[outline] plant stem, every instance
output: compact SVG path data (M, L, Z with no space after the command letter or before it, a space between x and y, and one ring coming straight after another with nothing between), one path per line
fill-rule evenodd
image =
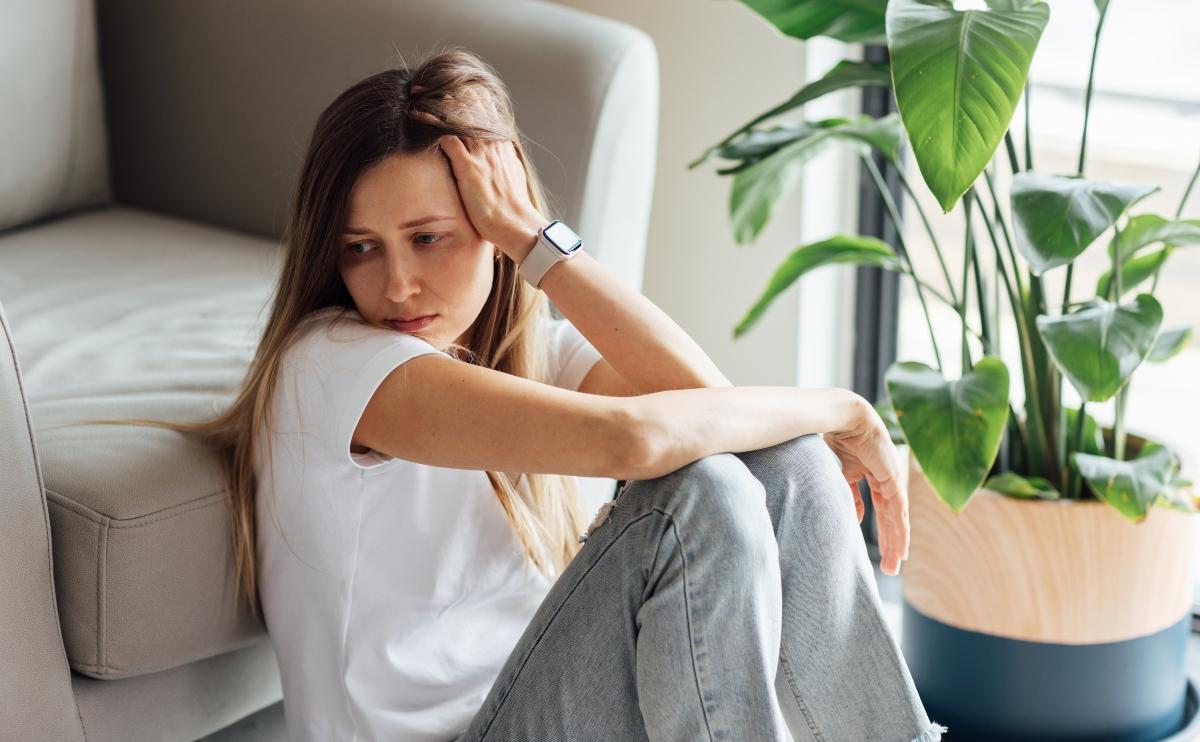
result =
M1192 190L1200 176L1200 161L1198 161L1184 193L1176 210L1174 217L1177 221L1181 217L1184 207L1190 195Z
M1004 138L1006 150L1012 173L1015 174L1020 171L1018 156L1011 134L1011 130L1006 130Z
M993 345L987 308L987 292L983 281L974 231L974 222L971 218L971 206L975 204L982 213L984 206L973 189L964 194L964 209L966 221L966 252L964 258L964 266L960 317L963 321L963 347L965 367L970 365L965 333L967 329L968 295L968 268L973 272L981 334L981 343L984 354L990 355L994 354Z
M1074 262L1072 262L1067 265L1063 287L1061 313L1065 314L1070 303L1070 298L1072 285Z
M1085 399L1081 404L1078 410L1072 437L1072 451L1077 452L1082 450L1082 443L1084 424L1086 417L1086 410L1087 400ZM1069 465L1066 467L1067 475L1066 496L1073 499L1079 499L1079 484L1078 473L1075 467ZM1070 458L1068 453L1068 463Z
M926 214L919 201L902 167L897 167L896 171L902 186L913 204L916 208L932 244L951 298L957 303L958 299L940 246Z
M1004 240L1009 258L1011 262L1013 276L1015 277L1017 290L1023 293L1025 289L1020 277L1019 266L1011 238L1000 208L992 176L986 169L984 175L992 201L996 223L999 227Z
M993 227L985 212L981 208L980 213L996 257L996 265L1009 297L1021 352L1021 367L1026 397L1026 424L1029 432L1022 444L1028 455L1030 473L1042 474L1048 470L1046 454L1046 437L1041 406L1040 390L1037 384L1037 367L1031 337L1030 317L1026 313L1022 290L1018 292L1009 277ZM1019 269L1014 262L1014 273Z
M1094 83L1094 76L1101 33L1108 7L1108 3L1100 5L1100 13L1095 29L1088 80L1085 95L1083 128L1077 166L1077 174L1083 176L1085 159L1088 128Z
M1041 277L1028 272L1028 293L1024 289L1014 254L1012 254L1013 268L1021 293L1026 341L1028 346L1030 369L1026 384L1026 405L1033 436L1037 437L1040 445L1031 451L1031 469L1040 469L1047 479L1054 479L1056 474L1061 475L1065 446L1061 436L1063 411L1059 407L1061 376L1054 365L1049 362L1047 352L1036 328L1036 317L1047 312L1044 287ZM1026 171L1033 169L1030 122L1031 82L1027 77L1025 92ZM1057 464L1057 471L1050 471L1051 459ZM1008 248L1012 252L1011 241Z
M1100 5L1100 13L1095 30L1088 78L1085 95L1083 127L1077 165L1077 175L1081 177L1084 173L1088 128L1094 85L1094 76L1102 27L1106 16L1108 4ZM1065 278L1062 298L1063 312L1070 301L1071 287L1073 275L1074 261L1068 264Z
M1120 267L1121 259L1121 252L1118 246L1114 247L1113 251L1111 273L1109 284L1109 293L1111 301L1119 303L1123 289L1122 284L1122 279ZM1119 246L1120 227L1118 226L1114 228L1114 245Z
M904 261L910 274L916 276L903 235L903 223L894 200L870 154L861 152L860 156L866 165L872 179L884 202L890 219L893 224ZM924 314L938 371L944 374L942 361L937 343L936 336L922 286L922 282L916 280L915 285L917 295Z
M1182 216L1182 212L1200 173L1200 161L1198 161L1192 175L1176 210L1174 217L1177 221ZM1160 264L1154 273L1150 291L1153 294L1156 289L1162 265Z
M1125 437L1124 420L1125 408L1129 386L1128 382L1116 392L1115 413L1113 431L1113 458L1123 461L1126 441ZM1110 281L1110 293L1114 302L1119 303L1123 291L1120 270L1120 249L1114 249L1112 273ZM1119 245L1120 229L1118 225L1115 229L1114 239L1115 244Z
M971 264L975 257L975 246L973 237L972 208L972 201L969 190L964 196L963 202L965 226L963 266L960 300L960 316L962 320L961 343L961 368L964 375L973 367L967 336L966 327L969 296L969 280ZM979 297L979 303L982 307L982 297Z
M1039 386L1037 395L1041 404L1041 420L1045 453L1046 470L1042 475L1052 481L1060 476L1061 469L1065 464L1065 436L1063 432L1064 413L1060 404L1062 379L1057 367L1051 359L1037 328L1036 321L1038 316L1048 314L1042 277L1033 275L1030 270L1028 300L1025 304L1027 326L1030 330L1030 343L1035 379ZM1049 468L1052 461L1056 469Z
M946 296L936 288L926 282L922 281L916 276L902 267L898 271L910 278L915 282L920 283L921 287L933 297L941 302L961 316L959 313L959 305ZM968 325L966 330L983 344L983 337L981 333Z
M1024 92L1024 133L1025 165L1024 170L1033 170L1033 165L1030 120L1031 84L1030 80L1027 76Z
M1117 460L1124 460L1126 444L1126 434L1124 422L1126 405L1129 385L1128 383L1116 392L1116 399L1113 432L1113 458Z
M1020 301L1001 256L999 245L995 237L995 229L984 211L980 208L980 215L984 222L985 229L996 254L996 264L1002 280L1009 294L1011 308L1015 316L1020 317ZM978 202L978 196L973 187L969 191Z
M985 280L983 276L977 251L973 249L972 254L972 262L976 292L978 298L980 326L983 338L983 350L985 354L998 355L998 351L995 350L991 328L988 314L986 298L988 294ZM982 203L979 208L982 212Z

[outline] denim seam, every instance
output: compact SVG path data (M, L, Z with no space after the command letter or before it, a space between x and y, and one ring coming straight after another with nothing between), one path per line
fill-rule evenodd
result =
M504 694L498 699L495 707L486 725L480 734L480 740L485 739L500 710L524 668L556 616L560 613L567 601L592 570L596 568L607 553L619 540L626 530L644 518L653 514L649 512L638 516L625 525L621 530L596 558L567 594L556 608L554 614L546 621L545 625L527 652L522 662L508 683Z
M780 655L780 662L793 696L801 712L810 731L817 742L824 742L825 738L817 727L807 706L803 700L789 662L784 651L781 646Z
M889 628L882 617L882 613L878 606L875 606L871 609L864 612L872 618L877 632L890 639ZM884 654L888 655L892 662L892 666L900 678L903 678L907 670L900 663L900 652L885 652ZM926 735L935 728L940 727L940 731L948 731L945 727L930 720L931 726L921 731L917 739L920 739Z
M695 644L690 612L691 601L689 597L686 551L674 518L672 514L654 506L651 511L658 512L667 517L679 546L680 556L683 567L683 591L688 634L692 667L701 709L709 739L713 739L712 727L707 708L705 696L700 686L699 672L695 655Z

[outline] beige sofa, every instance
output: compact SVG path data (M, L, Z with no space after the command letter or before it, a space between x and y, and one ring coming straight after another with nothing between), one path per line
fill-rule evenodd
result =
M372 72L447 44L465 45L495 66L511 88L520 125L560 216L579 229L591 254L640 289L657 132L657 58L650 38L632 28L546 2L303 1L257 0L246 3L18 0L0 7L0 740L197 740L281 699L276 660L262 625L233 609L233 577L219 464L196 442L171 431L137 426L71 425L80 418L144 416L195 421L230 399L252 354L280 257L279 240L294 179L316 114L343 89ZM594 507L611 494L612 479L584 481Z

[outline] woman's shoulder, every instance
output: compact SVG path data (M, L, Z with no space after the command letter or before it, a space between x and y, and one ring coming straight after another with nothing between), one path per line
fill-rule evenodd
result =
M331 306L314 310L300 320L295 331L294 340L295 344L306 343L324 343L341 344L364 343L373 341L377 344L400 343L423 347L434 347L420 336L398 331L370 323L364 319L358 311L352 308L337 306Z

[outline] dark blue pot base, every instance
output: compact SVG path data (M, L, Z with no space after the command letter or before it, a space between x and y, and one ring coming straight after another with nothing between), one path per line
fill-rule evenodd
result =
M948 727L944 742L1162 742L1196 725L1196 689L1188 683L1186 660L1191 627L1190 614L1168 628L1147 636L1111 643L1076 645L1023 641L960 629L927 616L903 601L902 650L929 717Z

